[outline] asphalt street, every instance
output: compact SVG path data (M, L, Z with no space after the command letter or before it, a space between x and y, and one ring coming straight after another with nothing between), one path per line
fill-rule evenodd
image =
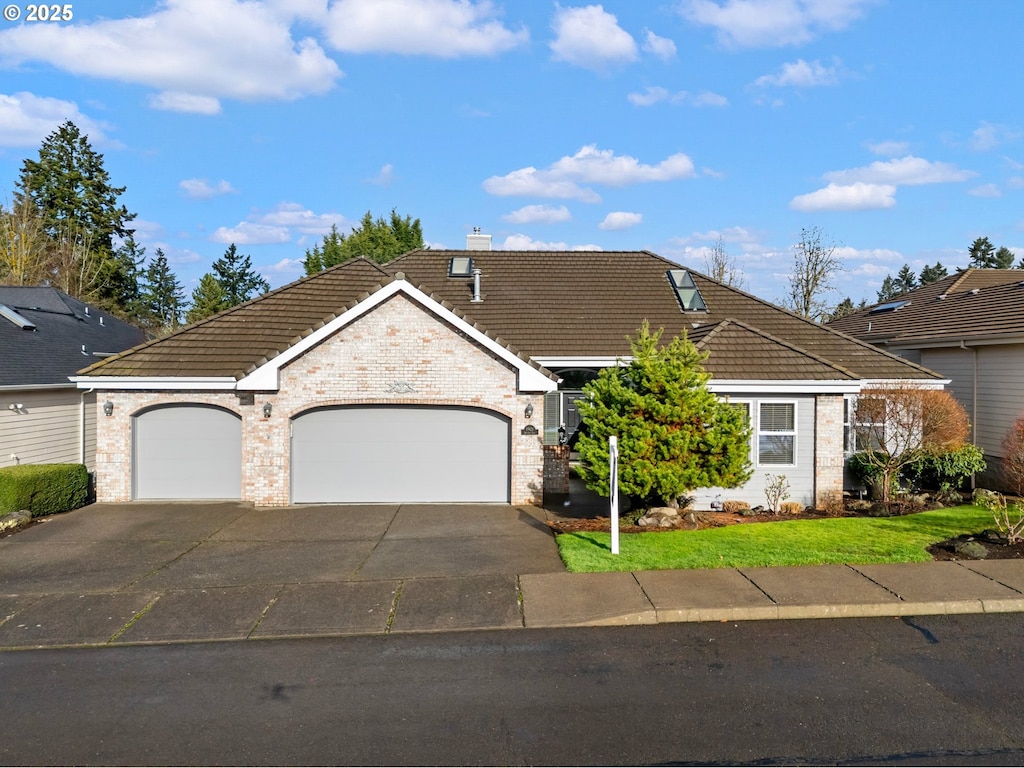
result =
M387 765L414 764L716 764L1018 765L1024 762L1024 741L1019 716L1024 699L1024 657L1019 650L1024 618L1019 614L800 621L729 622L523 631L492 631L0 652L0 719L4 724L0 763L34 765L300 764Z

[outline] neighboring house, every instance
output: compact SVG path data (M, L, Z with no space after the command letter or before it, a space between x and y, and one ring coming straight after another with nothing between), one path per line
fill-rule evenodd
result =
M978 481L988 487L1001 486L1001 443L1013 421L1024 413L1024 270L968 269L882 303L856 311L829 324L830 328L842 331L940 373L951 381L949 388L968 413L972 424L972 441L983 450L990 467Z
M69 378L83 366L146 341L144 332L76 299L54 288L0 286L0 466L61 462L83 463L93 469L95 449L96 395L88 390L78 390Z
M320 502L539 502L544 490L544 464L582 384L630 352L628 341L645 319L671 336L686 332L707 354L712 390L744 408L751 418L754 478L742 489L697 489L697 504L707 509L718 496L763 504L765 475L787 475L794 499L810 505L843 490L844 401L870 380L911 380L937 388L943 381L931 371L809 321L648 252L523 252L418 250L382 266L360 258L303 279L144 346L92 366L77 377L79 387L96 389L112 414L101 418L97 452L97 489L100 500L234 498L265 506Z

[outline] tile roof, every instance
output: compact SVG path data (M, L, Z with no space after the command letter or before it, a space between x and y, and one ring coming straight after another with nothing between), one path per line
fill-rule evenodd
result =
M398 274L518 354L535 358L628 356L628 340L645 319L671 336L729 321L707 343L722 378L750 379L937 378L932 372L691 271L709 311L684 313L666 272L680 266L649 252L530 252L418 250L380 266L361 258L303 279L126 354L91 367L84 373L108 376L244 376L360 301ZM473 302L473 277L448 277L448 265L453 256L472 257L474 267L481 269L481 303Z
M1010 337L1024 335L1024 270L969 269L896 297L891 301L907 301L906 305L890 311L872 312L879 304L864 308L829 323L828 327L873 343L907 344L968 339Z
M52 287L0 286L0 304L7 306L35 326L34 330L26 330L0 315L0 386L71 385L67 378L99 356L116 353L143 342L146 337L143 331Z

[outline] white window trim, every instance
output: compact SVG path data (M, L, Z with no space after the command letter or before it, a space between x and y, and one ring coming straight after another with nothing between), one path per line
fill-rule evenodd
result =
M755 400L748 398L737 398L729 396L723 400L728 404L742 404L747 406L748 410L748 425L752 431L748 443L748 454L752 465L756 463L757 456L755 452L756 438L757 431L754 423L754 419L757 409Z
M754 424L753 434L755 457L755 466L759 469L769 469L796 468L799 463L799 442L798 438L799 426L799 402L794 399L766 399L757 401L756 414L756 420ZM765 463L761 461L760 446L760 438L762 434L769 435L792 435L793 441L793 462L788 464L774 463ZM793 408L793 432L766 432L762 433L760 425L760 414L761 406L766 403L774 405L781 404L790 404Z

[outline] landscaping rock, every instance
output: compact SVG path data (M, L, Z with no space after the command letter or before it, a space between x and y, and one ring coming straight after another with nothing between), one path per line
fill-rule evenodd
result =
M954 545L954 552L959 556L965 559L976 560L985 559L988 555L988 551L986 547L978 542L973 540L958 542Z
M677 526L680 522L679 510L668 507L650 508L645 515L637 520L637 525L643 527L657 527L668 528Z
M742 516L756 516L760 514L757 510L747 507L739 510L738 513Z
M21 510L15 512L9 513L0 517L0 532L20 528L28 525L32 518L31 512L27 510Z

